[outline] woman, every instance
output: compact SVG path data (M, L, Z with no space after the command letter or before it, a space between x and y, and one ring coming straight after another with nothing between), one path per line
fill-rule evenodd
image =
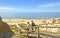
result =
M27 22L27 26L29 33L30 31L30 24L31 23Z

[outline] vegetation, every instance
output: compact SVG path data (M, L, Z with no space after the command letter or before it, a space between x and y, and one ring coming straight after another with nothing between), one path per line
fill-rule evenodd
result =
M27 38L27 36L23 36L18 33L17 30L16 25L10 25L11 30L15 33L11 38ZM22 24L18 24L22 27L23 27ZM25 25L27 24L24 24L25 29L26 28Z
M18 33L14 33L16 34L11 37L12 38L28 38L25 36L23 36Z

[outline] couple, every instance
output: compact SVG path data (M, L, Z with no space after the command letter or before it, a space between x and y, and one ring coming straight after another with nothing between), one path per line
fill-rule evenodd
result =
M35 25L35 24L32 19L31 23L32 21L31 26L29 22L27 22L27 26L30 33L31 30L34 31L34 28L33 28ZM32 25L32 29L31 28Z

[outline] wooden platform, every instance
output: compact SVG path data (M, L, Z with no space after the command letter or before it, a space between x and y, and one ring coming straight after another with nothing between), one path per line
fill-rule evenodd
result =
M51 34L44 32L40 32L39 35L41 37L45 37L50 38L48 37L56 38L60 38L60 34ZM38 33L36 32L28 32L28 36L30 36L37 37L38 35ZM27 32L22 32L21 35L27 35Z
M34 28L37 29L37 32L35 31L35 32L28 32L28 30L25 30L25 28L22 27L19 27L19 28L17 27L19 29L21 30L19 32L21 32L20 34L23 35L27 36L27 38L30 36L39 38L39 37L42 37L43 38L43 37L46 37L46 38L60 38L60 34L49 33L45 31L45 32L41 32L41 31L39 31L40 29L39 28L60 28L60 26L35 26L35 27L31 27L31 28ZM21 32L22 29L24 29L25 31ZM18 25L17 25L18 26ZM26 32L25 32L26 31ZM60 33L60 32L59 33Z

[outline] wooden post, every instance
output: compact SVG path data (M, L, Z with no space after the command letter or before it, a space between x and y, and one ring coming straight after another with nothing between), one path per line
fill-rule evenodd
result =
M48 28L46 28L46 31L48 31ZM47 27L47 24L46 25Z
M36 27L34 27L35 29L35 33L36 31Z
M27 32L27 38L29 38L28 33L28 29Z
M21 36L21 29L19 29L19 33Z
M38 34L37 38L39 38L39 26L38 29Z

